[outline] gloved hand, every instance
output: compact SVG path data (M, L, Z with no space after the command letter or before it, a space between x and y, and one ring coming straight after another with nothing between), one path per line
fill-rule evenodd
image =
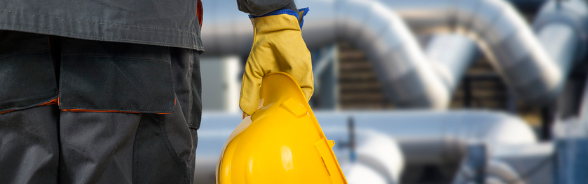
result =
M254 27L254 35L253 44L244 71L242 82L240 101L240 107L244 113L251 115L257 110L259 103L260 88L263 77L272 72L283 72L287 73L296 80L304 93L307 100L311 99L314 89L314 83L312 69L311 56L301 35L301 29L303 21L302 17L307 13L308 7L297 13L292 10L286 9L275 11L260 17L250 16Z

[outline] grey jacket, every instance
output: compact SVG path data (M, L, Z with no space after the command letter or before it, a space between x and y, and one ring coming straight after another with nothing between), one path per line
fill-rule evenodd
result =
M35 33L99 41L120 42L164 46L185 48L203 51L197 14L197 0L176 0L172 1L150 0L131 1L127 0L0 0L0 30L9 30ZM293 0L237 0L240 10L255 15L261 15L278 9L287 8L296 10Z

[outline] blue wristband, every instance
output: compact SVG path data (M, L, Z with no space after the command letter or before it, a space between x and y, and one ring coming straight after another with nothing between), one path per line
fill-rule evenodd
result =
M299 12L303 12L301 17L297 12L296 12L290 9L284 9L276 10L266 14L260 16L250 15L249 14L249 18L255 18L268 16L277 15L286 14L294 16L298 19L300 27L301 28L303 27L304 19L304 15L305 17L309 10L308 6L307 8L303 8L298 10Z

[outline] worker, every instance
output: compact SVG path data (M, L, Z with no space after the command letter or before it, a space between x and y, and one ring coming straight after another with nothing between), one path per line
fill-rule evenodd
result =
M202 21L202 5L200 0L148 1L89 0L62 0L58 1L36 0L0 0L0 184L27 183L193 183L197 134L200 125L202 106L201 83L199 58L204 50L200 36ZM299 83L307 98L311 98L313 87L310 55L301 37L300 29L302 15L292 0L237 0L240 10L250 14L255 32L255 41L244 72L240 108L249 115L256 112L261 78L270 72L280 71L288 73Z

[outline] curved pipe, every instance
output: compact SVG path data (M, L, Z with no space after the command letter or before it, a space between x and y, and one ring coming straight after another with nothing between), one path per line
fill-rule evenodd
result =
M346 1L337 1L337 11L336 13L338 37L346 39L360 48L365 52L372 63L373 68L386 96L397 106L402 107L427 107L437 109L443 109L448 105L450 96L450 91L444 86L442 81L435 74L435 72L417 41L403 21L394 13L380 3L375 1L355 0L348 0Z
M543 8L534 26L539 36L534 35L529 27L511 5L502 0L414 0L410 1L398 0L381 0L395 10L418 32L437 32L441 31L462 32L475 40L495 68L506 82L522 100L537 104L544 104L552 102L560 92L574 60L581 58L582 54L574 54L584 50L585 44L577 40L585 40L586 4L577 0L562 2L563 6L546 6L552 8ZM447 77L447 73L434 67L419 47L416 40L396 14L379 2L355 0L299 0L296 4L320 10L307 16L303 35L309 48L316 48L332 42L337 38L347 40L362 48L373 63L374 69L387 97L398 107L424 107L438 109L446 108L455 85L451 81L459 81L460 75ZM206 2L217 8L204 16L215 23L202 29L203 39L209 54L229 54L246 55L250 49L252 30L250 24L243 14L238 14L233 11L221 11L225 8L236 8L236 3L231 0ZM459 62L464 66L469 66L467 62ZM560 26L552 22L559 22Z
M214 1L204 1L203 3L208 11L204 11L204 19L205 23L202 29L203 41L206 46L206 53L211 55L226 54L247 55L251 44L253 31L249 20L245 14L237 11L237 6L235 1L227 0L218 0ZM295 0L299 6L310 6L312 13L307 16L303 31L305 40L310 48L314 48L330 44L335 39L336 35L327 33L335 33L335 6L333 6L334 0L320 0L316 1L302 0ZM521 9L529 8L536 11L546 0L508 0L514 5ZM386 0L380 0L385 2Z
M355 158L350 158L349 139L348 131L344 128L347 122L344 120L335 126L328 129L332 130L327 134L327 138L331 140L335 140L334 150L338 160L347 178L349 183L377 183L388 184L399 183L404 164L402 153L397 143L389 136L378 132L358 130L356 140L357 148L353 150ZM198 132L199 139L196 154L196 160L195 177L199 183L214 183L214 178L216 165L223 146L229 136L242 119L242 115L235 113L231 114L215 112L205 112L202 118L202 128ZM323 116L330 113L320 113L316 116ZM356 182L362 180L354 180L363 178L364 182ZM373 177L366 178L366 174Z
M431 62L424 51L420 48L417 40L404 23L396 14L377 1L353 0L300 0L295 2L300 6L310 6L312 12L306 18L303 36L309 49L317 48L332 43L337 39L343 39L349 41L358 46L366 53L372 64L378 79L382 85L386 96L398 107L405 107L442 109L447 108L451 94L464 71L472 60L471 54L474 47L471 41L458 37L456 42L451 39L445 39L440 43L453 43L458 54L451 55L443 58L436 62ZM204 22L212 22L202 28L202 38L206 48L206 53L210 55L228 54L247 55L250 49L252 30L250 23L243 14L237 14L226 9L236 8L235 0L220 0L218 1L208 1L203 5L213 7L204 16ZM433 46L429 55L437 56L439 47ZM447 48L443 48L447 54Z
M523 19L510 4L502 0L413 0L409 1L399 0L381 0L397 12L415 31L427 33L444 31L461 32L475 39L487 57L491 60L492 64L506 82L523 101L539 104L550 103L556 98L563 86L571 64L576 58L565 55L570 52L576 52L581 45L568 40L576 40L575 36L585 34L584 30L547 27L548 30L537 29L540 39L536 37ZM569 2L564 3L579 5L578 11L569 11L564 7L556 12L566 12L572 17L584 22L588 21L585 15L585 5L577 0L571 0L575 3ZM558 38L540 36L546 32L553 32L555 28L557 33L561 33L569 35ZM562 40L557 50L549 42L543 40ZM571 33L564 33L571 30Z
M586 52L588 39L588 2L581 0L574 0L560 1L552 0L543 5L532 23L533 27L541 44L544 46L547 53L554 61L558 62L561 70L567 72L575 63L583 61L586 56Z
M456 163L462 158L467 145L470 141L487 143L489 150L498 145L511 145L535 143L537 140L532 129L521 119L507 114L494 112L466 110L462 111L435 112L427 111L380 111L370 112L356 111L324 112L316 111L315 115L325 134L331 140L336 140L335 151L338 157L348 154L341 151L349 141L347 125L351 120L358 132L369 131L376 132L393 138L400 146L404 155L405 163L411 164L420 163L445 163L449 162ZM197 162L204 163L214 166L226 139L232 131L241 121L242 115L238 114L213 113L208 112L203 115L202 122L202 127L199 131L199 147L197 151Z
M323 130L328 137L333 133L340 132L343 125L351 118L357 130L373 130L392 137L396 140L402 149L406 163L414 164L427 163L458 163L463 156L468 143L473 142L486 143L489 150L498 145L529 144L538 141L533 131L523 120L507 114L487 111L460 111L442 112L408 111L352 112L323 113L319 112L315 114Z

